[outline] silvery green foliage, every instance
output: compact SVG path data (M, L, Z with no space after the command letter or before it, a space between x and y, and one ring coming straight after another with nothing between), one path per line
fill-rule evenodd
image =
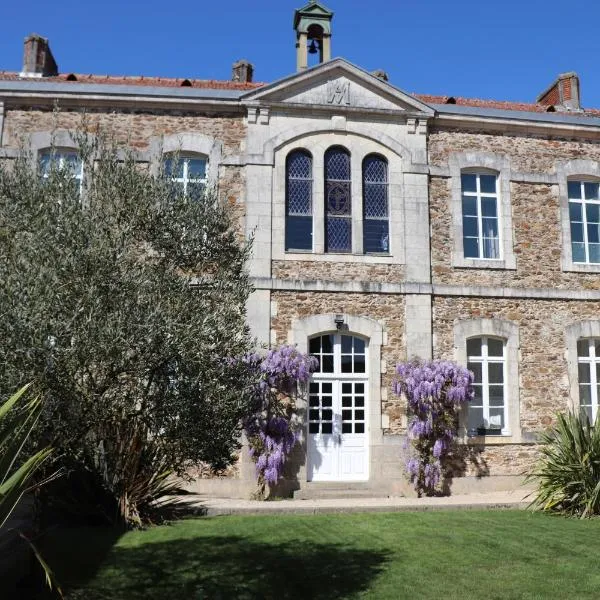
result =
M413 453L407 461L406 468L409 477L419 495L423 493L431 495L439 491L443 475L443 459L449 452L456 436L457 422L457 410L473 398L473 373L451 361L438 360L428 361L416 360L396 365L397 379L394 384L394 392L399 396L406 395L409 411L408 436L412 443Z
M244 266L250 248L240 238L212 191L202 201L185 199L164 177L155 177L107 140L91 142L82 134L79 141L84 170L82 191L74 182L68 168L53 168L43 180L31 155L0 165L0 375L2 397L31 379L44 398L43 436L69 464L93 474L118 502L120 516L129 521L139 518L139 511L121 505L152 496L153 474L171 472L183 475L189 465L204 460L219 469L230 464L238 447L240 420L248 415L247 395L239 392L244 385L243 367L220 357L242 355L251 349L245 318L245 303L252 289Z

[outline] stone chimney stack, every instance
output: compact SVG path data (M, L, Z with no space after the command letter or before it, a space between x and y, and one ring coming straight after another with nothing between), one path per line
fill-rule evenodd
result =
M23 67L20 75L23 77L41 77L54 76L58 74L58 67L50 49L48 39L35 34L32 34L25 38L24 45Z
M243 59L233 64L232 71L232 81L246 83L251 83L253 79L254 66L248 61Z
M557 79L543 92L536 99L537 103L550 107L556 107L560 109L567 110L577 111L581 110L580 95L580 84L578 75L574 72L567 72L559 75Z

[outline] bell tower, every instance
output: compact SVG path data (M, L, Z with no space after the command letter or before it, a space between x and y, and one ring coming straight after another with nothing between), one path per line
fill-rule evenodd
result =
M307 5L295 11L294 18L294 28L296 32L297 72L308 68L308 55L318 54L318 62L322 63L331 59L331 24L334 13L326 7L315 0L311 0Z

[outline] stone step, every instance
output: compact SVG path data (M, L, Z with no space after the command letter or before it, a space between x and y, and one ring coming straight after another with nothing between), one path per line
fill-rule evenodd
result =
M309 482L304 484L302 489L294 492L293 498L301 500L320 499L340 499L385 497L388 495L379 490L375 489L368 482L362 483L341 483Z

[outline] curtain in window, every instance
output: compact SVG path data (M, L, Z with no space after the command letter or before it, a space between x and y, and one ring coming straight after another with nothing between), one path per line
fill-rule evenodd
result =
M384 158L376 155L368 155L363 162L363 210L364 214L363 229L363 252L368 253L389 253L389 218L388 195L388 164Z
M312 206L312 156L304 150L297 150L288 155L286 163L286 207L285 250L312 250L313 245L312 236L313 227Z
M352 252L352 210L350 153L342 147L332 147L325 154L325 192L326 252Z

